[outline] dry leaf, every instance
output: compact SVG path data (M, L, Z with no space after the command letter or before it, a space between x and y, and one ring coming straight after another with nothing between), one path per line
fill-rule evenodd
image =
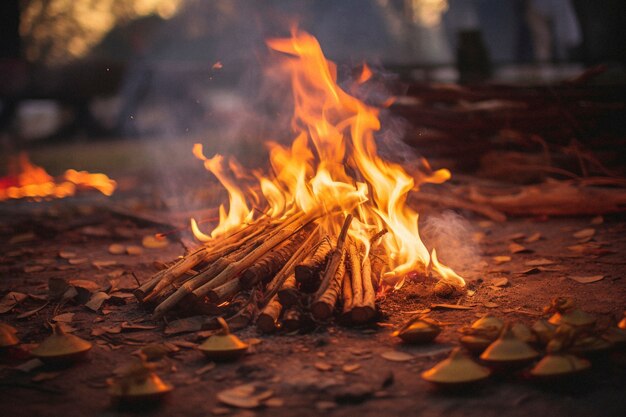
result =
M554 261L545 258L541 258L541 259L530 260L525 262L525 265L530 266L540 266L551 265L555 263Z
M382 357L387 360L395 362L404 362L409 361L413 359L413 356L407 353L398 351L396 350L389 350L391 351L386 351L381 354L381 358Z
M499 304L492 302L486 301L488 302L484 302L483 305L488 308L495 308L499 307Z
M69 260L68 258L68 263L72 265L77 265L86 263L89 260L86 258L70 258Z
M284 404L284 399L280 398L270 398L264 402L264 405L267 407L273 407L271 408L282 407Z
M493 260L496 264L500 264L505 263L511 261L511 257L509 256L495 256L491 258L493 259Z
M216 364L213 362L211 362L199 369L194 372L195 375L203 375L203 374L212 370L216 367Z
M89 280L79 279L68 280L69 285L80 288L84 289L90 292L94 292L99 291L101 287L96 283L92 281Z
M537 241L541 239L542 236L541 233L537 232L533 234L525 239L525 242L528 243L532 243Z
M508 247L509 251L514 254L521 253L528 253L533 251L523 246L516 243L510 243Z
M273 391L266 389L262 387L258 387L252 384L246 384L219 392L217 395L217 399L221 402L228 405L239 408L255 408L260 406L264 400L266 400L273 395Z
M342 367L342 371L347 373L351 373L356 371L361 368L361 365L359 364L347 364Z
M332 370L332 365L329 364L325 362L315 362L314 364L315 368L319 370L320 371L328 371Z
M72 322L74 314L76 313L67 312L69 313L65 313L57 315L52 318L53 321L57 322L61 322L68 323Z
M32 265L28 266L24 266L23 270L24 270L25 273L30 273L41 272L45 270L45 267L41 265Z
M129 255L133 255L135 256L143 254L143 250L140 246L136 246L133 245L126 247L126 253Z
M165 335L171 335L181 333L198 331L202 329L202 326L205 320L205 316L194 316L190 317L172 321L168 323L164 331Z
M508 279L503 277L504 278L497 278L492 280L491 285L497 287L503 287L508 285L509 283Z
M0 301L0 314L4 314L10 311L17 305L27 298L27 294L16 292L11 291L4 296Z
M591 224L596 225L602 224L604 221L603 216L600 215L595 217L591 220Z
M66 251L60 251L59 253L59 257L65 259L69 259L74 258L78 255L74 252Z
M593 276L570 276L569 278L583 284L586 284L596 282L602 280L606 276L602 275L595 275Z
M126 251L126 247L120 244L111 244L108 248L108 252L111 254L116 255L120 255L125 253Z
M573 234L574 237L578 239L589 239L595 235L596 231L596 230L592 228L585 228Z
M522 239L526 236L525 233L520 232L508 236L506 239L509 240L513 240L513 241Z
M142 240L142 245L147 248L152 249L159 249L167 247L170 243L166 237L161 237L153 235L146 235Z
M99 269L105 267L113 266L117 264L117 261L113 260L103 260L99 261L92 261L92 265L97 268Z
M30 372L37 368L42 366L44 363L39 359L32 359L12 368L13 369L23 372Z
M121 324L121 328L125 330L152 330L157 328L157 326L153 325L131 324L133 323L124 322Z
M472 308L473 307L468 306L453 304L432 304L431 307L433 309L443 309L464 310L468 310Z
M102 292L97 292L92 295L90 299L85 305L85 306L93 311L97 312L101 308L103 303L111 297L106 293Z
M17 316L17 319L22 319L27 318L35 314L44 308L48 305L48 304L47 300L45 303L38 307L32 310L22 313Z
M36 235L32 232L29 232L21 234L15 235L10 238L8 242L9 245L17 244L31 241L36 239Z

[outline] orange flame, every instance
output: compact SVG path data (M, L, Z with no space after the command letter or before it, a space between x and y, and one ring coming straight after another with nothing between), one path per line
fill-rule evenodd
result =
M289 148L274 142L267 142L273 179L256 172L261 191L267 202L269 216L279 218L296 210L308 212L314 209L339 207L345 212L353 212L355 217L349 232L351 237L362 242L369 251L369 236L385 227L389 232L381 240L389 262L389 270L382 278L385 283L399 288L408 272L418 269L427 270L432 259L434 269L442 278L461 286L465 281L453 271L438 262L434 250L432 256L420 238L418 226L418 213L406 204L408 193L425 183L442 183L451 177L450 171L444 169L432 172L426 163L426 171L414 179L398 164L383 160L378 154L374 133L380 129L379 111L347 93L337 83L336 65L325 58L317 39L307 33L295 30L290 38L271 39L266 42L270 49L284 55L284 68L290 73L295 108L291 124L297 135ZM213 238L250 220L252 215L246 203L246 194L233 182L229 180L222 166L222 157L218 155L209 160L201 152L201 144L194 145L194 153L225 187L229 194L229 212L226 216L224 206L220 207L220 223L210 234ZM327 219L323 225L331 233L336 234L341 224ZM357 83L365 82L372 76L370 68L365 65ZM198 240L205 241L208 236L198 231L197 225L192 225ZM362 203L355 207L354 200Z
M56 179L48 174L45 169L31 163L26 153L20 153L15 160L10 161L9 176L0 179L0 200L28 198L35 200L40 200L50 198L63 198L74 195L77 189L83 188L90 189L95 189L108 196L112 195L117 186L116 182L104 174L98 173L90 173L86 171L67 170L60 178Z

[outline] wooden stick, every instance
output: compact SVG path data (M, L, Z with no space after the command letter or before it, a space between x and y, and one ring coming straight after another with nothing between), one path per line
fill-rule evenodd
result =
M345 252L342 248L337 266L331 279L328 280L327 288L325 289L311 306L311 311L314 317L320 320L325 320L331 317L338 297L341 292L345 271Z
M292 256L297 249L303 242L307 236L306 228L300 231L280 244L258 260L240 276L241 285L245 288L249 288L258 283L267 281L277 273Z
M353 322L360 324L368 322L374 318L376 314L375 299L375 290L372 282L371 265L369 256L363 260L363 264L361 270L363 290L362 299L359 303L355 303L354 307L351 314Z
M326 290L330 282L335 276L338 268L344 257L344 246L347 235L347 233L353 218L352 214L348 214L343 223L337 242L336 247L331 256L331 258L324 273L321 283L314 297L319 299Z
M351 274L345 274L342 285L342 294L343 308L341 316L342 321L351 321L352 310L354 306L354 303L352 287L353 287L352 278Z
M270 333L275 331L278 327L278 319L283 308L281 304L278 299L275 295L260 314L256 322L257 327L261 332L266 333Z
M370 245L373 245L377 241L383 236L388 233L388 230L385 228L383 228L372 236L369 240L370 241Z
M298 217L298 219L292 222L286 227L281 229L265 241L258 247L242 259L234 263L227 266L223 271L210 281L199 287L192 292L195 297L200 298L204 297L211 289L222 285L235 277L248 268L262 256L270 250L319 216L316 211Z
M253 320L258 311L256 300L256 298L254 295L251 300L237 313L226 320L232 330L236 330L244 328L248 326Z
M184 274L187 270L192 268L205 259L206 255L207 255L206 248L200 248L191 254L183 258L171 267L165 270L151 292L142 299L145 303L160 293L160 291L172 284L178 277Z
M285 308L290 307L299 303L300 299L300 293L296 286L296 279L294 274L290 274L285 280L277 294L280 302Z
M285 311L283 315L282 322L283 327L286 331L290 332L298 330L303 327L303 323L302 314L296 306L292 306Z
M326 235L322 240L313 252L313 253L308 256L299 264L295 266L295 278L303 292L312 293L318 289L320 282L320 274L328 260L333 247L333 244L330 238Z
M297 263L301 262L307 254L313 243L318 237L320 226L318 225L312 233L291 258L276 275L266 286L266 293L262 302L261 305L266 305L269 301L279 290L284 282L293 271L293 269Z
M352 295L352 300L354 305L361 305L363 301L363 285L361 271L361 261L356 244L351 238L347 248L347 257L348 273L351 277Z
M231 280L220 286L211 290L207 295L210 302L218 304L229 299L236 294L241 291L242 287L240 279L236 277L236 279Z

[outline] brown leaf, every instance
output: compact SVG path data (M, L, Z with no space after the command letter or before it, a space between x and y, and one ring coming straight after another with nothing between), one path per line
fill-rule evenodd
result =
M585 228L573 234L574 237L578 239L589 239L595 235L596 231L595 229L591 228Z
M60 258L65 259L69 259L74 258L78 255L74 252L68 251L60 251L58 255L59 255Z
M342 371L346 373L352 373L356 371L361 368L361 365L359 364L347 364L342 366Z
M551 265L555 263L556 262L545 258L541 258L541 259L530 260L525 262L525 265L530 266L540 266Z
M10 311L17 305L27 298L27 294L11 291L4 296L0 301L0 314L6 313Z
M143 254L143 248L139 246L132 245L126 247L126 253L129 255L137 256Z
M133 323L124 322L121 324L121 328L125 330L152 330L157 328L157 326L153 325L131 324Z
M57 315L52 318L53 321L57 322L61 322L68 323L72 322L75 313L67 312L69 313L65 313Z
M497 287L503 287L508 285L509 283L508 279L503 277L504 278L496 278L492 280L491 285Z
M603 216L600 215L595 217L591 220L591 224L596 225L602 224L604 221Z
M97 268L100 269L106 267L113 266L117 264L117 261L113 260L95 260L97 261L92 261L92 265Z
M202 375L216 368L216 364L215 362L211 362L199 369L194 372L195 375Z
M521 253L529 253L533 251L519 244L515 243L511 243L508 247L509 251L514 254Z
M488 308L495 308L499 307L499 304L493 302L487 301L482 303L484 304L483 305Z
M496 264L500 264L505 263L511 261L511 257L509 256L495 256L491 258L493 259L493 260Z
M255 408L260 406L264 400L268 399L273 395L273 391L251 384L245 384L247 385L242 385L222 391L217 394L217 399L221 402L228 405L239 408Z
M520 233L516 233L508 236L505 238L508 240L516 241L514 240L520 240L526 237L525 233L519 232Z
M96 283L92 281L88 280L78 279L73 279L68 281L68 283L72 286L84 289L88 291L89 292L94 292L99 291L101 287Z
M8 243L10 245L28 242L36 239L38 237L32 232L29 232L25 233L12 236L9 240Z
M45 270L45 267L41 265L31 265L27 266L23 266L25 267L23 269L25 273L30 273L41 272Z
M116 255L120 255L125 253L126 251L126 247L120 244L111 244L108 248L108 252L111 254Z
M89 301L85 304L85 306L95 312L99 311L102 306L103 303L111 297L106 293L104 292L94 292Z
M88 262L88 259L86 258L70 258L69 260L68 258L68 263L72 265L79 265Z
M381 354L381 358L382 357L387 360L395 362L404 362L412 360L414 357L411 355L407 353L395 350L389 350L391 351L386 351Z
M172 321L168 323L164 331L165 335L170 335L189 332L193 332L201 330L203 324L205 320L205 316L194 316L190 317Z
M569 278L580 283L585 284L596 282L604 279L606 277L603 275L595 275L593 276L569 276Z
M528 243L533 243L541 239L542 237L541 233L537 232L533 234L525 239L525 242Z
M48 304L47 300L45 303L38 307L32 310L22 313L17 316L18 319L22 319L27 318L35 314L44 308L48 305Z
M323 371L323 372L332 370L332 365L328 363L324 362L315 362L314 364L315 368L319 370L319 371Z
M159 237L155 235L146 235L142 240L142 244L145 248L154 249L159 249L167 247L169 243L168 239L164 237Z

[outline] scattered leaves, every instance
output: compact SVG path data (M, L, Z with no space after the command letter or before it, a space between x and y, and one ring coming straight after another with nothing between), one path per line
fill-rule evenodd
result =
M113 243L115 244L111 244L108 248L108 252L111 254L116 255L120 255L125 253L126 252L126 248L124 245Z
M106 267L117 265L117 261L113 260L96 260L98 261L93 261L92 264L95 267L99 269Z
M596 231L595 229L591 228L585 228L573 234L574 237L578 239L589 239L595 235Z
M604 279L606 277L603 275L594 275L592 276L569 276L569 278L580 283L584 284L593 283Z
M99 311L102 306L103 303L111 297L106 293L104 292L99 291L101 292L96 292L92 295L90 299L85 305L88 308L95 312Z
M508 245L508 247L509 251L514 254L521 253L529 253L533 251L519 244L515 243L512 243Z
M314 365L317 370L324 372L332 370L332 365L328 363L324 362L315 362Z
M527 243L533 243L541 239L542 237L541 233L537 232L536 232L526 238L525 241Z
M404 362L409 361L413 359L413 356L407 353L395 350L389 350L391 351L386 351L382 353L381 352L381 357L387 360L395 362Z
M70 312L57 315L52 318L53 321L58 322L68 323L72 322L75 313Z
M346 373L352 373L356 371L361 368L361 365L359 364L346 364L342 366L342 371Z
M77 265L86 263L89 260L86 258L70 258L69 260L68 258L68 263L72 265Z
M505 263L511 261L511 257L509 256L504 255L502 256L495 256L492 258L493 260L496 264L500 264Z
M489 308L495 308L499 307L499 304L493 302L487 301L485 302L483 302L483 306Z
M544 258L539 258L541 259L530 260L525 262L525 265L530 266L540 266L553 265L555 262L551 260Z
M60 251L58 255L60 258L65 259L69 259L74 258L78 255L74 252L68 251Z
M205 321L205 317L201 316L194 316L190 317L172 321L168 323L164 331L165 335L170 335L189 332L193 332L198 331L202 329L202 325Z
M132 245L126 247L126 253L129 255L137 256L143 254L143 248L139 246Z
M168 238L155 235L146 235L142 240L142 244L145 248L154 249L159 249L167 247L169 244Z

